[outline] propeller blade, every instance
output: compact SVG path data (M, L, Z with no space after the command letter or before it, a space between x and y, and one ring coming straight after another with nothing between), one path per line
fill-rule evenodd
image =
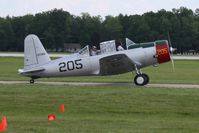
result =
M175 66L173 58L173 56L171 56L171 60L173 71L174 73L175 71Z
M173 57L173 53L176 49L172 47L171 40L170 39L170 35L168 31L168 40L170 48L170 57L172 65L173 72L175 72L175 66Z

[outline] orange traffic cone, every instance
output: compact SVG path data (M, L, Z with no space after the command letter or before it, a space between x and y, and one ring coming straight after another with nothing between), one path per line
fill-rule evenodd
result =
M52 114L49 114L48 116L48 120L51 121L55 120L56 118L56 116Z
M63 103L61 106L60 104L60 112L63 112L61 113L65 112L65 107Z
M6 131L7 127L7 123L6 118L4 115L2 118L2 122L0 124L0 131Z

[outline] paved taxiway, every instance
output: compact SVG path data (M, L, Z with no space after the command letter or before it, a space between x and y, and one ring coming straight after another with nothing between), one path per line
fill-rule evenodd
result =
M105 83L89 82L48 82L40 81L36 81L35 84L39 84L54 85L64 85L81 86L136 86L131 83ZM199 84L149 84L143 87L150 87L167 88L194 88L199 89ZM29 84L29 81L0 81L0 84Z

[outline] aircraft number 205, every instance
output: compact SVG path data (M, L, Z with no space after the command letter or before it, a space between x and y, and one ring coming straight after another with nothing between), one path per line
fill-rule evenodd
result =
M59 70L60 72L71 71L75 69L82 69L83 68L83 64L81 63L82 59L76 59L78 60L63 62L59 63Z

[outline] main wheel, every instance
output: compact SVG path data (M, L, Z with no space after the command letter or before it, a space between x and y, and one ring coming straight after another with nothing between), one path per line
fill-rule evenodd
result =
M145 74L140 74L136 75L134 79L134 83L139 86L141 86L146 85L149 81L149 77Z
M149 76L147 74L143 73L142 75L144 76L146 80L145 81L144 85L148 84L150 80Z

